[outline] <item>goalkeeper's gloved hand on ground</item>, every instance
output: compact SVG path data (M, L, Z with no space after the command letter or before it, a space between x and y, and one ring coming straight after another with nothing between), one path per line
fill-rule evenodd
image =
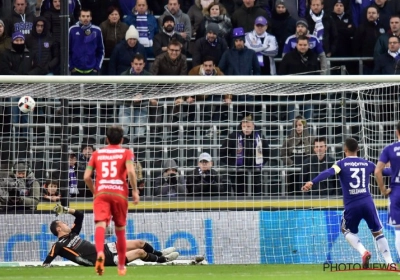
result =
M56 214L56 218L59 214L68 213L68 207L65 207L59 204L55 204L57 205L53 208L53 212L57 213Z

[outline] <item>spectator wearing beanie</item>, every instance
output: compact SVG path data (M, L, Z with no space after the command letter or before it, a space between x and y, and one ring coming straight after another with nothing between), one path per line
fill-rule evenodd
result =
M205 57L213 57L213 60L217 66L223 54L228 48L227 42L219 34L219 26L215 23L212 22L208 24L205 37L198 39L195 43L192 62L193 67L199 65L203 62Z
M26 47L24 34L21 32L14 32L12 35L11 49L7 49L3 54L1 58L0 65L0 74L5 75L39 75L43 74L40 68L37 64L37 62L33 59L37 56L35 54L30 52ZM15 105L14 107L18 109Z
M175 23L174 19L171 15L167 15L163 18L162 23L162 27L161 25L162 31L154 36L153 49L154 54L156 57L161 54L167 51L167 47L170 41L174 39L175 40L176 40L182 44L182 54L185 54L187 49L187 43L186 41L179 33L175 32Z
M158 25L157 20L148 10L147 0L137 0L136 5L132 11L128 16L124 18L124 22L128 25L134 25L137 29L139 33L139 41L145 48L147 53L147 57L154 57L153 48L153 41L154 37L158 32Z
M284 45L287 38L296 32L296 21L288 11L286 7L286 3L281 0L276 2L275 7L271 14L271 23L272 21L271 33L276 37L278 44L279 48L278 53L278 57L281 57Z
M139 53L145 57L145 62L147 62L147 59L145 47L138 42L139 38L139 34L136 28L132 24L128 29L125 36L125 41L121 41L114 49L111 56L109 66L109 75L119 75L127 69L131 67L131 63L135 55Z
M288 37L283 48L282 57L283 57L288 53L295 49L297 44L297 40L299 36L307 36L309 43L309 49L318 55L319 61L320 61L321 75L325 75L327 67L327 62L326 55L323 48L322 43L318 38L313 35L309 34L308 25L307 21L304 19L299 19L296 24L296 33L293 35Z
M26 48L25 41L25 36L20 32L16 32L12 34L12 38L11 49L6 49L2 56L0 58L0 75L42 75L43 72L34 59L36 56L36 54L32 53ZM27 114L22 114L17 106L10 106L11 119L11 123L16 124L23 123L27 123L28 119ZM20 136L25 136L27 132L27 128L16 128L17 132L13 135L15 136L21 133ZM20 97L15 97L8 100L16 104Z
M188 42L190 41L192 33L192 28L189 16L183 12L180 8L180 6L178 0L169 0L167 5L165 6L165 10L163 14L159 18L159 22L165 23L164 22L164 17L169 15L173 17L174 19L175 25L174 30L178 33Z
M256 18L254 25L254 30L250 32L246 33L246 47L255 51L257 55L262 75L276 75L276 68L274 58L278 52L278 45L275 36L272 35L266 32L268 25L268 21L263 17L261 16Z

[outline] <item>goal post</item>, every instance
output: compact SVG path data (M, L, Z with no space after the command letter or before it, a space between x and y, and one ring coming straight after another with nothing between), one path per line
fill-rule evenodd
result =
M66 193L70 207L82 210L86 214L81 236L93 241L92 198L83 181L85 164L92 151L105 146L105 130L111 125L122 125L125 134L123 146L132 149L138 160L137 166L141 196L139 206L130 205L127 228L127 239L143 239L153 244L157 250L174 245L180 253L180 260L189 263L197 255L203 255L208 263L215 264L359 262L358 254L348 249L348 245L340 233L340 221L343 208L340 186L333 177L312 194L302 193L299 187L331 163L343 157L343 141L348 137L354 137L360 144L360 155L376 163L383 146L395 140L394 128L399 118L399 79L394 76L221 76L211 77L189 76L1 76L0 87L2 118L0 142L2 179L6 177L16 162L26 162L40 185L39 203L35 211L1 204L0 264L41 264L55 239L49 231L50 222L55 218L51 211L57 201L45 197L50 191L44 186L50 177L68 186ZM388 201L380 196L372 177L369 189L373 195L390 245L394 249L394 232L386 225ZM36 101L37 107L33 113L22 115L15 121L15 99L24 95L32 96ZM359 235L370 251L374 247L367 225L362 223ZM302 137L296 134L297 123L293 119L299 115ZM68 224L73 223L73 216L61 216ZM311 156L322 155L321 159L311 162ZM68 172L68 180L59 175L61 171ZM212 160L212 174L207 169ZM107 241L114 241L116 237L109 237Z

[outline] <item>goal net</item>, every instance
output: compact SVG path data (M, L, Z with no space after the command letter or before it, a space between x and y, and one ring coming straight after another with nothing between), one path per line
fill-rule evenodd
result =
M122 125L125 134L123 146L132 150L137 158L136 167L141 198L139 205L130 204L126 233L128 239L143 239L158 249L174 246L180 254L179 260L192 260L196 255L204 256L207 263L217 264L280 263L336 263L361 262L358 253L352 250L340 233L340 224L343 207L341 190L336 178L330 178L306 193L300 191L302 185L343 157L343 141L350 136L360 143L360 155L376 163L383 146L396 140L394 130L398 120L399 82L393 77L315 76L254 77L56 77L1 77L0 90L2 116L0 149L1 153L0 226L0 265L41 264L57 238L50 233L49 226L55 217L51 210L61 200L86 214L81 236L93 242L92 195L83 182L83 173L92 152L104 146L107 126ZM374 196L389 244L394 248L394 232L387 224L387 201L380 196L372 177L370 191ZM17 100L26 94L36 100L36 108L29 114L18 113ZM374 244L366 224L362 222L359 235L368 250L373 250ZM59 218L71 225L74 217L62 214ZM62 176L64 166L68 166L68 179ZM26 171L27 178L18 178L20 171ZM106 241L116 241L111 234ZM375 253L372 262L379 262ZM392 255L398 258L393 248Z

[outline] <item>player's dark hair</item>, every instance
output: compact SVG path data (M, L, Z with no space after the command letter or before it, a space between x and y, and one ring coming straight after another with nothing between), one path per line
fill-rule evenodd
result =
M326 146L327 141L326 138L327 137L321 136L319 137L314 138L314 144L317 142L324 142Z
M123 139L123 130L121 126L110 126L107 130L106 134L108 141L110 145L116 145L120 144L122 139Z
M358 143L356 139L352 138L347 138L345 141L345 145L349 151L350 152L354 153L358 151Z
M59 220L54 220L50 225L50 231L51 231L53 235L58 236L58 234L57 229Z
M396 128L399 133L400 133L400 120L397 124Z

